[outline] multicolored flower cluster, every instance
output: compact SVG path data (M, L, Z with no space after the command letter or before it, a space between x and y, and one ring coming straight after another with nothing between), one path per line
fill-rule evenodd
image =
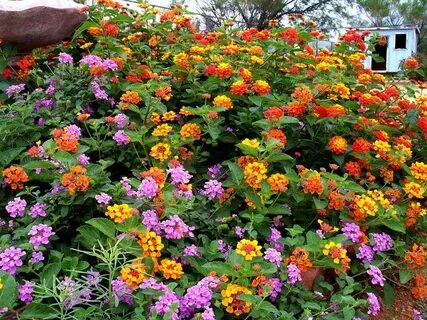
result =
M140 316L187 320L194 319L331 317L361 319L381 312L380 301L374 293L378 285L388 290L390 275L397 273L417 300L427 297L427 284L422 272L427 256L424 242L426 218L427 166L424 162L427 137L427 101L422 83L416 91L389 81L388 77L364 67L369 52L386 42L360 30L349 29L330 51L312 46L327 36L315 28L316 24L299 13L266 23L264 28L239 29L227 20L222 27L203 33L179 4L163 11L139 0L136 11L113 0L98 0L95 5L81 8L89 17L70 41L37 49L2 71L4 91L1 95L0 147L3 189L0 204L6 213L0 219L0 297L15 297L0 314L13 319L27 303L23 316L35 309L46 318L86 317L134 318ZM402 63L406 72L422 72L422 60L408 59ZM308 279L319 271L318 279ZM7 44L3 53L12 52Z

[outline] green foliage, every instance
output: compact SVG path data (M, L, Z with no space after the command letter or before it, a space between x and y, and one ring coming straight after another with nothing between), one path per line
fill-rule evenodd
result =
M0 317L27 319L202 319L209 314L216 319L367 319L369 306L366 293L377 290L367 270L375 265L385 276L384 307L392 305L397 278L404 286L412 286L425 244L426 217L423 205L426 194L425 160L427 153L425 103L410 86L398 87L382 76L363 69L364 49L363 34L351 29L333 50L316 52L309 44L323 37L310 21L298 15L289 27L266 26L267 19L279 19L294 5L314 17L321 12L333 19L330 8L341 2L332 1L287 3L281 1L215 2L228 13L239 7L241 18L266 30L242 30L226 24L212 33L199 33L180 6L161 13L141 2L139 13L107 1L90 7L87 21L78 28L71 40L37 50L19 59L16 66L6 66L3 60L15 54L13 46L3 46L0 118L0 162L2 190L0 197L0 269ZM383 249L377 242L376 238L390 236L393 244ZM372 259L361 256L368 246L375 248Z

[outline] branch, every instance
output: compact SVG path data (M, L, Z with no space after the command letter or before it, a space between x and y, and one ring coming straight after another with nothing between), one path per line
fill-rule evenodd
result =
M299 11L302 13L307 13L315 10L319 7L332 1L333 0L323 0L310 6L305 8L306 9Z

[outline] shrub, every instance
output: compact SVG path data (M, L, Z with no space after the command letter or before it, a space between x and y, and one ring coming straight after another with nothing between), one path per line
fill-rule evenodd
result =
M394 295L392 284L398 282L411 286L413 295L420 300L426 296L426 280L416 271L425 264L425 253L427 167L426 160L427 98L414 96L413 90L391 86L383 76L363 68L365 44L361 33L350 29L333 51L323 50L316 56L308 43L323 35L300 17L293 18L294 26L241 30L228 26L209 33L200 33L179 5L161 13L141 2L141 14L105 0L89 8L87 21L76 32L73 40L36 50L21 59L15 68L3 69L0 117L0 161L3 183L0 241L0 307L5 318L34 319L260 319L364 319L391 305ZM3 55L8 56L11 47L3 47Z

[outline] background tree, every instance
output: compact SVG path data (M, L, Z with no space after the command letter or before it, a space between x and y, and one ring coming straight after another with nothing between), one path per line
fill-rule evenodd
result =
M417 29L419 33L418 44L418 50L421 52L427 52L427 0L358 0L358 3L361 9L366 15L371 25L379 27L384 26L396 26L404 24L414 25Z
M353 0L198 0L199 14L204 18L206 26L209 29L220 26L225 20L233 20L239 27L248 28L254 27L262 29L268 26L268 21L274 19L281 20L288 15L292 14L301 13L314 20L322 27L340 26L341 22L348 16L348 9L352 4Z
M414 25L418 28L419 34L418 48L420 52L427 53L427 0L407 0L399 4L399 10L401 14L406 22Z
M369 20L371 26L381 27L382 26L395 26L400 25L405 21L399 9L399 3L395 0L359 0L358 3L363 12Z

